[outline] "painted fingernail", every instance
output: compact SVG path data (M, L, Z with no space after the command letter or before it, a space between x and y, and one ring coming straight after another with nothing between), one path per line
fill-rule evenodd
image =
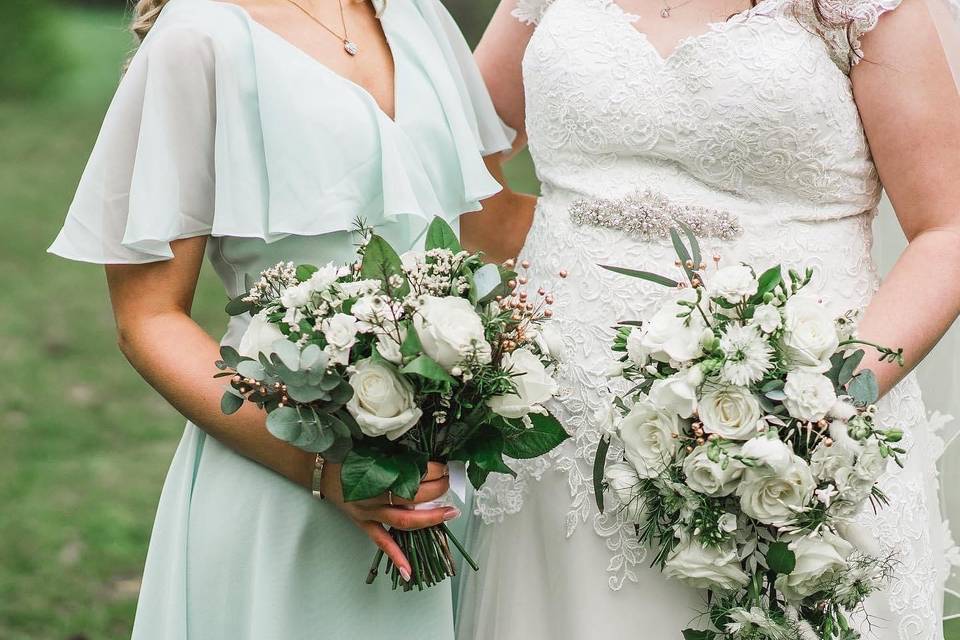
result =
M411 575L409 570L403 567L402 566L399 570L401 576L405 582L409 582L411 578Z
M443 521L450 521L455 519L459 517L461 513L459 509L455 507L450 507L445 513L443 517Z

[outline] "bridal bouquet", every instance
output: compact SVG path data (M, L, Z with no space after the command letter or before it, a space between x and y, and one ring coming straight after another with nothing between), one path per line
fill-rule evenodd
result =
M464 252L449 225L436 218L426 234L426 250L399 255L383 238L360 226L364 240L356 264L316 266L282 263L264 271L248 292L227 305L230 314L252 313L252 321L237 350L223 346L218 367L231 381L222 399L223 412L232 413L249 400L267 412L267 428L276 437L341 465L344 500L356 502L389 492L411 501L429 462L463 461L472 484L479 488L490 473L512 473L503 457L532 458L545 454L569 436L542 405L557 391L551 372L558 358L556 337L547 323L553 298L543 289L531 294L523 288L528 279L514 271L514 263L500 266L484 263L481 255ZM398 569L387 560L395 589L427 588L455 573L448 542L452 542L476 570L477 566L444 524L428 529L390 532L414 567L410 581L401 581ZM378 552L368 582L376 576L383 554Z
M860 638L847 617L888 579L894 559L878 555L850 521L868 502L880 507L887 501L877 482L890 460L900 463L902 431L882 428L875 421L878 386L873 372L858 369L866 347L876 349L882 361L903 363L902 352L859 341L853 334L853 313L835 319L807 288L813 274L774 267L758 274L748 265L727 266L708 273L693 233L686 229L671 232L683 281L647 272L606 266L612 271L657 283L673 289L650 319L621 324L612 348L621 355L616 375L630 390L615 399L610 431L601 439L593 478L602 512L604 491L609 489L643 544L652 549L655 563L666 576L709 591L709 630L683 630L685 640L795 640ZM607 465L608 449L614 436L623 445L623 459Z

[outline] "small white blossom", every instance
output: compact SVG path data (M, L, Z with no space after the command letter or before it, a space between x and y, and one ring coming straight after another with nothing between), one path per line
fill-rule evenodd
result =
M720 372L721 379L730 384L740 386L747 386L762 379L765 373L772 368L772 360L773 350L767 341L757 331L755 327L730 324L720 340L720 347L726 357Z

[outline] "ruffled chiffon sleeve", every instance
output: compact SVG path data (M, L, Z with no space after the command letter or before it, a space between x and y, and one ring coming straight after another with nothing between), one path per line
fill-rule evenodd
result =
M214 148L216 117L213 48L207 36L187 27L176 27L151 35L134 57L113 100L62 229L49 251L66 258L95 263L144 263L172 258L170 240L210 234L214 209Z
M540 21L553 0L517 0L516 6L510 14L524 24L533 25L537 25Z

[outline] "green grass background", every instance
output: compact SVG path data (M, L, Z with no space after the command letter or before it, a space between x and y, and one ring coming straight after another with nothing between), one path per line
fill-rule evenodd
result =
M72 62L71 73L52 84L44 98L31 101L0 100L0 276L7 292L0 297L0 640L116 639L129 637L143 561L162 480L182 429L183 420L140 380L115 349L112 320L101 268L66 262L44 253L59 227L117 81L120 63L131 45L119 11L75 10L60 11L59 28ZM194 316L215 334L224 324L222 291L211 273L203 274ZM537 188L528 157L522 155L507 168L514 187L533 192ZM960 640L960 625L948 637Z

